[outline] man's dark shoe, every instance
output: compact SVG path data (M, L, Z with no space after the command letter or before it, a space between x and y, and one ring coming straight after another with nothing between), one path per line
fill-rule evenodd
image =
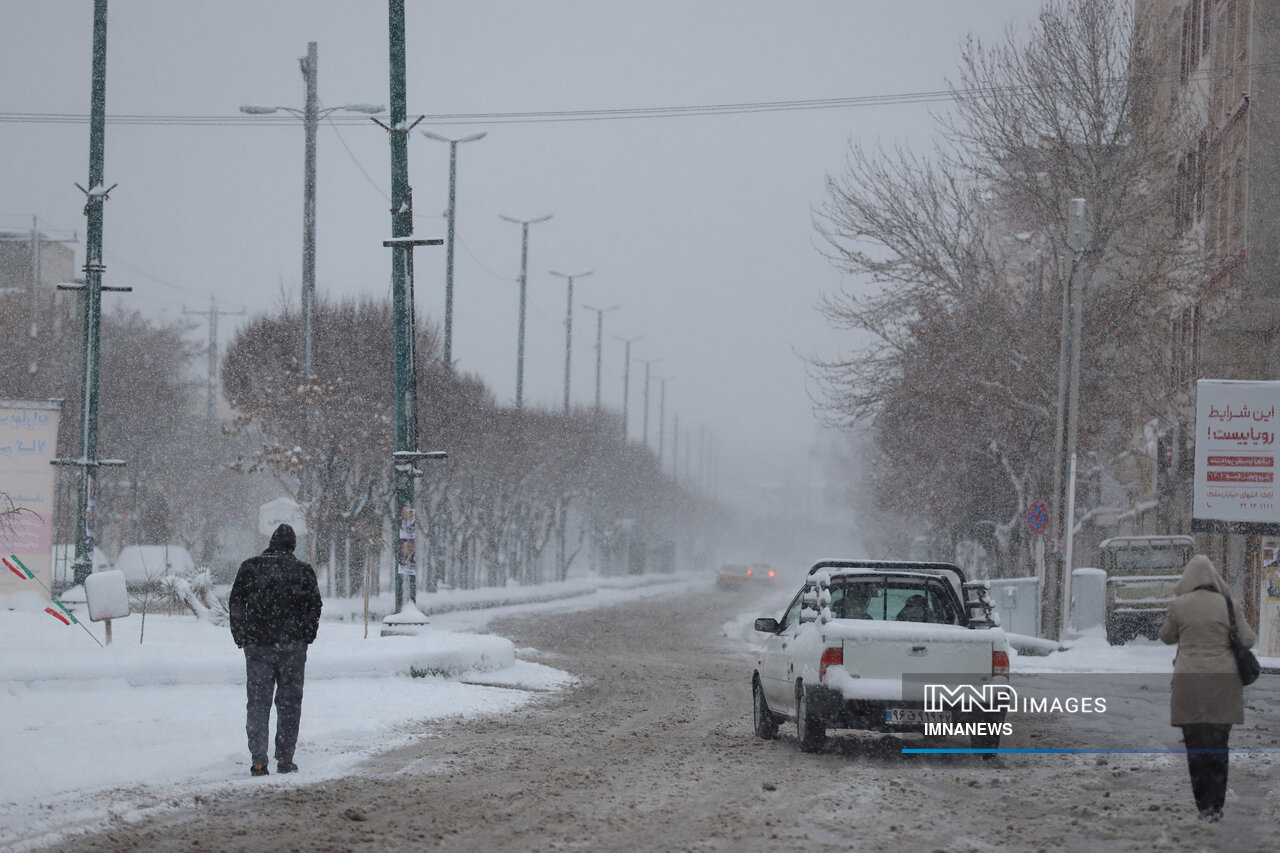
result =
M277 772L282 774L298 772L298 767L292 760L287 762L278 762L277 767Z
M255 764L251 766L251 775L255 777L269 775L269 770L265 764Z

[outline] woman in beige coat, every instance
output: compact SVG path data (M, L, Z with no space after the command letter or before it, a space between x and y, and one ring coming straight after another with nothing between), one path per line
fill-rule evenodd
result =
M1213 822L1221 820L1227 785L1229 753L1228 744L1231 725L1243 723L1243 687L1229 643L1228 588L1206 555L1197 555L1188 562L1171 602L1159 637L1165 644L1178 644L1172 681L1171 724L1182 728L1194 798L1202 820ZM1233 601L1238 637L1249 648L1256 640L1239 604Z

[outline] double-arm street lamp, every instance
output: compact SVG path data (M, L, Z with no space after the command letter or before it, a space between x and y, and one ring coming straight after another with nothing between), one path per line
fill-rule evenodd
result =
M527 292L528 229L529 225L550 220L552 213L528 220L522 220L498 214L502 220L522 225L522 247L520 283L516 397L516 408L521 410L523 403L524 350Z
M620 306L611 306L600 308L585 304L581 307L597 312L597 330L595 351L596 355L595 390L595 408L598 412L601 407L601 382L603 314L608 311L614 310Z
M319 120L336 111L376 114L384 111L385 106L369 104L350 104L322 109L318 108L317 85L317 43L308 42L308 56L298 59L307 88L304 109L282 106L244 105L239 108L241 112L252 115L263 115L283 111L302 119L305 131L304 184L304 222L301 305L304 321L304 375L309 379L313 374L314 363L315 261L316 180L316 140Z
M552 270L550 274L567 279L567 287L566 317L565 321L566 331L566 344L564 386L564 414L568 416L570 409L570 379L571 357L572 319L573 289L574 278L582 278L590 275L594 272L590 270L573 274L568 274Z
M624 358L623 395L622 430L622 435L624 443L628 438L629 428L629 395L631 356L631 346L633 342L641 340L644 336L637 336L627 337L615 335L618 340L623 341L625 345Z
M654 358L650 359L635 359L639 362L645 364L644 393L644 408L642 424L642 441L647 447L648 441L650 386L650 382L651 366L655 363L659 362L660 358Z
M443 360L447 368L452 368L452 327L455 217L456 197L456 150L459 143L477 141L487 136L486 132L480 132L459 138L449 138L425 130L421 133L428 139L449 143L450 149L446 249L446 294L443 349Z

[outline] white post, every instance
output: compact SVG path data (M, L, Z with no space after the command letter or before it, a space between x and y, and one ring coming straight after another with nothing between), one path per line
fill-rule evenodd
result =
M1060 632L1059 641L1064 642L1070 638L1071 594L1073 565L1072 561L1076 474L1077 455L1073 453L1068 458L1067 492L1066 499L1066 518L1064 536L1063 573Z

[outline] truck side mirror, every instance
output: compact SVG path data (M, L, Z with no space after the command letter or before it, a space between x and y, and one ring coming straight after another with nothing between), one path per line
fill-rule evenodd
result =
M964 595L967 620L970 627L994 627L999 626L1000 620L989 597L989 583L985 581L971 581L963 584L962 588Z

